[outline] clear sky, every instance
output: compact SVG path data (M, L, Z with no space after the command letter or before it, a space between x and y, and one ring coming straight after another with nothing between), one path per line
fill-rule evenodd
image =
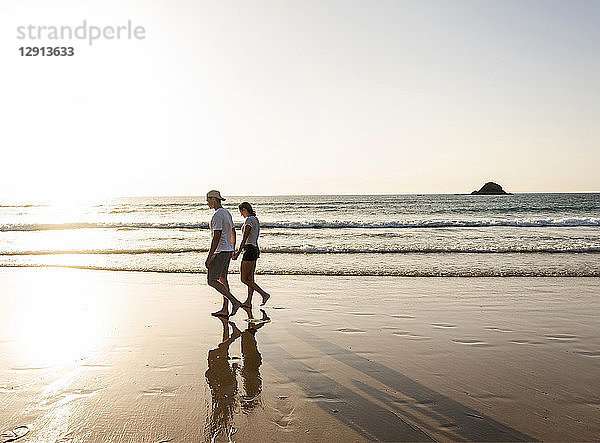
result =
M292 0L256 1L140 0L65 1L53 0L2 0L0 7L1 155L0 198L59 198L156 195L201 195L213 187L226 194L447 193L469 192L491 179L513 192L600 192L600 1L507 0L413 1ZM85 41L17 40L17 26L80 26L84 20L94 26L144 25L145 40L98 40L90 47ZM74 57L20 57L19 46L75 46Z

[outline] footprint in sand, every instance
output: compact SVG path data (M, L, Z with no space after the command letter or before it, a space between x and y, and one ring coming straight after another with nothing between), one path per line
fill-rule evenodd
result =
M390 316L394 318L407 319L414 319L415 317L410 315L402 314L398 314L396 315L392 315Z
M294 417L295 406L293 406L291 402L278 402L275 406L273 411L275 416L273 420L273 423L280 428L286 428L293 421Z

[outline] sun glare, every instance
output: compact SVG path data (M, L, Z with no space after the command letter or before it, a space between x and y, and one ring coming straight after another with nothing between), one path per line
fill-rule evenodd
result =
M103 323L107 313L107 307L102 298L95 293L88 280L76 273L66 273L61 270L45 271L42 278L30 281L21 296L21 311L22 319L15 324L15 340L18 344L18 359L23 367L45 367L76 362L87 357L92 350L99 345L103 337Z

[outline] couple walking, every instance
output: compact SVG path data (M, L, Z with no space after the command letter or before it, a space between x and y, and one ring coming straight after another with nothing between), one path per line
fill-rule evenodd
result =
M242 229L242 239L238 251L235 250L236 240L236 232L230 212L222 206L221 202L225 200L218 191L212 190L207 193L206 200L209 207L215 211L211 219L210 224L212 239L210 249L205 264L207 268L207 276L208 284L223 295L223 305L220 311L212 313L213 316L222 317L233 316L240 307L250 310L254 291L262 295L262 307L271 296L253 281L256 265L256 261L259 256L258 239L260 228L259 222L249 202L243 202L238 206L240 213L245 219ZM247 298L242 304L230 291L227 276L230 260L236 260L242 251L244 251L240 267L241 280L248 288ZM227 305L230 301L232 305L231 313Z

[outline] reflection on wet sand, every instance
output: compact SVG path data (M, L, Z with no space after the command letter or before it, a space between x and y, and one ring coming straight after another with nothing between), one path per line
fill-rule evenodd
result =
M261 355L257 347L257 343L255 335L258 328L250 326L242 333L241 340L241 348L243 361L243 365L241 370L244 392L241 397L242 400L241 405L242 409L246 412L253 410L256 406L260 404L260 394L262 390L262 379L260 375L259 370L262 360Z
M208 368L205 374L211 393L211 404L205 426L205 435L207 441L213 442L220 438L230 441L232 436L236 431L233 425L233 419L239 404L245 413L252 411L260 402L260 394L262 390L262 380L259 370L262 360L256 341L256 333L269 319L262 309L263 317L259 322L250 321L246 330L241 332L235 323L224 318L220 318L223 329L222 341L217 347L208 352ZM230 364L229 347L241 336L242 367L240 371L238 362ZM239 393L237 375L238 369L242 378L243 393ZM248 310L248 319L252 319L252 312Z

